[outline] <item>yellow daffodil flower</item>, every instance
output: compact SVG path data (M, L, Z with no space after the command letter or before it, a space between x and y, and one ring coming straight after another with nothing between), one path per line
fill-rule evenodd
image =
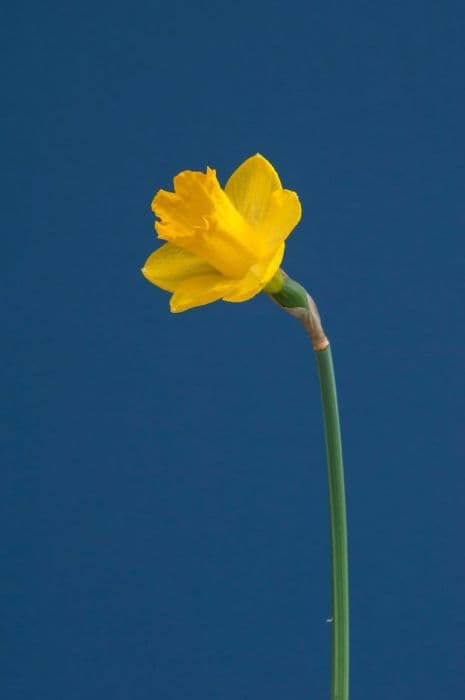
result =
M174 178L174 192L159 190L152 202L152 210L159 220L154 223L159 238L167 242L149 256L141 272L153 284L173 293L169 306L173 312L180 312L221 299L231 302L246 301L260 292L270 281L278 270L284 254L285 240L301 219L301 206L296 193L283 189L278 175L271 164L261 155L257 154L242 163L232 175L223 190L218 182L215 170L208 168L206 172L183 171Z

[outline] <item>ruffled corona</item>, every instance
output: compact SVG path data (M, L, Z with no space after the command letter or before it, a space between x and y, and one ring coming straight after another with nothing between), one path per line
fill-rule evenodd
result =
M293 192L283 189L276 171L266 159L257 154L241 164L231 177L223 191L213 170L208 167L206 173L185 171L174 177L174 193L160 190L153 199L152 210L159 220L154 223L159 238L167 242L148 257L142 271L145 277L154 284L172 293L170 307L173 312L179 312L221 299L232 302L246 301L260 292L274 276L280 265L284 254L285 240L300 220L301 208L297 195Z

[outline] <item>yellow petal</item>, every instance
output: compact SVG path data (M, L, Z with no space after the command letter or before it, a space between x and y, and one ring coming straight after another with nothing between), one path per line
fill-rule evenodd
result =
M236 208L248 222L254 226L259 225L265 217L268 211L271 194L277 190L283 190L278 174L270 163L261 154L256 154L242 163L231 176L226 184L225 191Z
M219 273L211 273L204 275L190 278L181 283L171 298L170 303L171 311L175 313L181 312L195 307L205 305L221 298L230 291L237 285L237 281L228 279L224 277Z
M214 268L191 253L170 243L166 243L149 256L142 270L143 275L152 283L168 291L173 292L178 288L181 283L190 278L215 272Z
M271 195L268 210L259 227L262 235L267 244L274 248L278 244L286 239L299 222L301 218L301 207L300 202L296 193L289 190L276 190Z
M225 301L232 302L240 302L249 300L260 292L273 277L280 265L284 256L285 244L281 243L271 259L261 261L252 268L246 278L241 281L229 295L223 297Z

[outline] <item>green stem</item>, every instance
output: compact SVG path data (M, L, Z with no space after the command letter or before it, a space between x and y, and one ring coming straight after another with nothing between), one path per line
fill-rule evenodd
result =
M264 290L281 308L300 321L309 334L316 354L321 394L328 469L331 541L332 577L332 647L331 700L349 700L349 592L346 512L343 461L336 386L331 350L323 329L316 304L301 285L287 276L282 269L278 271Z
M332 566L332 649L331 693L332 700L348 700L349 694L349 591L346 512L343 461L336 386L331 350L329 345L325 350L316 351L316 355L321 392L328 470L331 536Z

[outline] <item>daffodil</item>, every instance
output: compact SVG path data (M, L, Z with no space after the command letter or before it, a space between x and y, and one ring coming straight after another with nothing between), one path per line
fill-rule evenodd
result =
M250 299L266 287L278 271L284 254L285 240L301 219L301 206L296 193L283 188L274 167L262 156L257 154L242 163L229 179L223 190L219 183L214 169L207 168L206 172L183 171L174 178L174 192L159 190L152 202L152 209L157 218L155 229L160 239L167 242L149 256L142 270L145 277L154 284L172 293L170 307L173 312L180 312L221 299L231 302L241 302Z
M331 700L349 700L349 612L347 534L343 461L336 386L331 349L323 328L316 304L303 286L286 275L280 268L287 238L301 218L301 207L296 193L283 189L278 175L271 164L261 155L257 154L241 164L222 189L212 168L207 168L206 172L183 171L174 178L174 192L160 190L153 199L152 209L157 218L155 228L159 238L166 243L148 257L142 272L150 282L172 293L170 304L172 312L180 312L221 299L231 302L244 302L263 290L283 309L301 322L310 336L317 360L320 383L327 458L330 508L332 579L332 639ZM290 349L288 358L284 358L281 369L288 372L292 366Z

